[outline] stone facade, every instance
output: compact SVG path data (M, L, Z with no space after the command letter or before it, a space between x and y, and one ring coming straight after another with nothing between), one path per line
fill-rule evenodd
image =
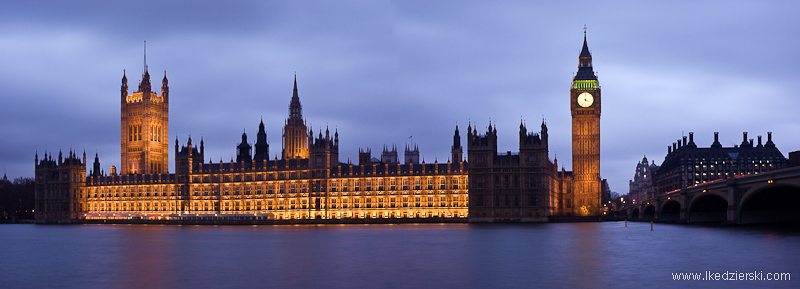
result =
M628 196L634 204L639 201L653 199L657 189L655 185L655 175L659 168L654 162L648 164L648 160L645 155L640 163L637 163L634 179L629 181L629 191Z
M264 122L260 122L255 144L251 145L245 132L236 148L236 162L205 162L203 139L196 147L191 138L182 146L175 140L175 174L167 173L167 138L169 90L165 71L161 95L151 92L149 74L146 67L137 92L128 94L127 79L123 74L121 93L121 171L118 175L113 165L107 174L101 170L97 155L90 175L86 175L86 158L80 159L73 152L65 159L54 160L47 153L41 162L36 155L37 201L36 217L38 222L67 222L83 219L208 219L220 218L281 220L300 219L393 218L457 218L477 222L547 222L549 216L600 216L601 189L599 159L600 88L592 67L592 59L585 38L579 58L579 68L570 91L572 120L573 171L559 170L557 160L549 161L548 127L543 121L539 133L529 133L524 123L519 126L519 152L497 153L497 128L490 123L486 132L481 134L469 123L467 130L467 161L463 160L460 131L456 127L451 148L451 159L446 163L420 163L420 153L417 144L406 145L401 164L395 147L384 147L380 160L372 158L370 149L359 149L359 165L339 162L339 133L308 130L303 115L295 76L288 116L282 131L282 158L270 160Z
M729 178L739 175L758 174L763 172L785 168L787 163L786 159L773 142L771 132L767 133L767 142L762 144L762 137L758 136L757 144L754 144L753 139L747 139L747 132L743 132L743 139L741 145L730 147L723 147L719 141L718 133L714 133L714 141L709 148L700 148L695 144L693 133L690 131L688 138L684 137L668 147L668 153L664 161L655 174L655 183L657 187L657 193L662 195L672 191L717 180Z

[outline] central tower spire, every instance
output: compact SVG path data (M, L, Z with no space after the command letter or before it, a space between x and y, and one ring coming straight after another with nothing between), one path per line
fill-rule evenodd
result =
M308 158L309 154L307 128L305 122L302 118L302 106L299 99L296 74L295 73L293 92L289 107L289 116L286 122L283 133L283 148L282 155L283 159L301 159Z
M302 106L299 99L297 85L296 74L294 80L293 95L290 103L289 110L290 122L291 120L302 122Z

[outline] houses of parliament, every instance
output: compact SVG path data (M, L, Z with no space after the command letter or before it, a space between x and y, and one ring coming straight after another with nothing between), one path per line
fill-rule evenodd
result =
M524 122L519 125L519 152L497 153L497 127L489 123L485 129L471 123L466 128L466 160L464 154L459 127L455 127L450 159L446 162L421 163L417 146L406 146L401 160L396 147L384 147L379 158L373 158L371 148L359 149L358 164L339 162L339 131L313 131L305 124L296 75L282 134L281 158L269 159L270 146L267 141L265 124L261 121L252 146L244 132L236 148L236 160L228 162L206 162L203 139L198 144L190 137L183 143L176 139L171 150L168 141L169 105L169 86L165 70L160 94L153 90L147 65L135 92L130 92L124 71L120 91L121 121L121 164L104 171L96 154L87 175L87 156L71 150L65 155L45 152L42 158L35 156L36 221L40 223L65 223L98 220L344 220L356 221L440 219L476 222L547 222L550 216L600 216L600 129L601 95L584 32L584 41L568 98L572 117L572 171L567 171L549 158L548 128L544 120L538 132L529 132ZM174 154L175 172L167 172L170 150Z

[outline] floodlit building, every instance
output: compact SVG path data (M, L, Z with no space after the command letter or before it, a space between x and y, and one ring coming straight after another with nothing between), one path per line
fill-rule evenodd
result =
M165 71L160 95L152 91L146 64L137 92L129 93L126 75L123 71L121 90L121 161L119 174L113 165L107 173L102 170L97 154L88 175L86 155L71 150L66 157L45 152L43 160L35 155L36 201L36 222L70 222L89 219L204 220L388 219L407 218L434 218L464 220L476 222L546 222L550 216L596 216L601 214L600 143L600 87L592 66L592 58L584 35L578 70L573 80L569 97L572 119L572 171L559 170L557 160L549 161L548 127L543 121L539 133L529 133L523 122L519 128L519 153L497 154L497 129L490 124L486 133L481 135L471 123L467 128L468 162L464 160L459 129L455 128L450 160L445 163L421 161L417 144L406 145L401 163L395 146L384 148L379 159L372 157L370 149L359 149L359 164L339 162L339 132L315 132L307 127L303 117L296 75L287 118L283 128L281 158L270 159L264 121L259 122L255 143L251 145L245 132L236 148L236 159L229 162L206 161L203 139L196 146L190 136L182 146L177 138L174 144L175 173L168 173L169 89Z
M742 144L731 147L723 147L719 141L719 134L714 132L714 142L708 148L699 148L694 141L694 134L690 132L688 138L684 137L668 147L668 152L664 161L655 174L655 182L659 195L672 191L712 181L733 177L739 175L757 174L786 167L787 160L776 146L772 139L772 133L768 131L766 143L762 143L762 137L758 135L756 144L747 137L747 132L743 133Z

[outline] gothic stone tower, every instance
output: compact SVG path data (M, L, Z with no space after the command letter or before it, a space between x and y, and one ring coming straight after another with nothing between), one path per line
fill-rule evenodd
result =
M137 91L132 94L128 94L127 76L123 74L121 89L121 174L168 174L168 129L169 95L168 81L165 70L161 91L161 96L151 90L150 75L146 67Z
M298 94L296 77L295 75L293 94L289 107L289 117L286 122L283 132L283 148L282 157L284 160L293 159L307 159L309 156L308 141L311 134L307 134L307 128L305 122L302 118L302 106L301 106Z
M583 45L579 58L579 69L573 80L570 92L570 103L572 119L572 154L574 181L573 190L574 196L573 215L589 216L599 215L601 182L600 175L600 125L601 103L601 92L598 81L592 67L592 57L589 51L585 33Z

